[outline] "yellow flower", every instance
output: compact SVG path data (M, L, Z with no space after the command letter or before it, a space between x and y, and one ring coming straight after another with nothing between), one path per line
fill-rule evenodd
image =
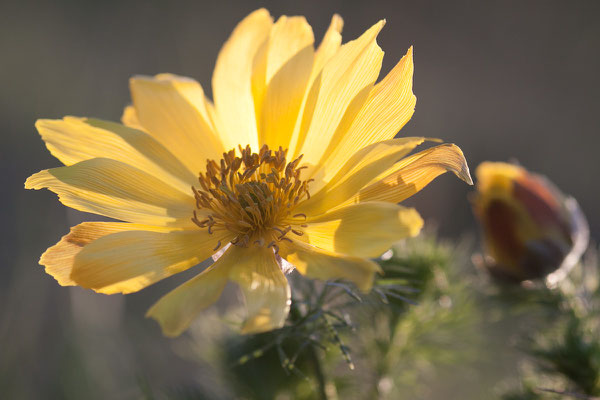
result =
M578 261L587 246L589 234L587 222L574 198L564 196L553 184L543 177L529 172L520 166L498 162L485 162L476 167L477 192L473 198L473 209L482 226L488 258L486 265L494 276L519 282L525 280L546 277L548 285L556 285Z
M107 294L136 292L162 279L191 267L227 248L211 267L164 296L147 313L160 323L165 335L176 336L186 329L199 312L217 300L228 280L237 283L246 297L247 317L242 328L243 332L260 332L283 326L290 307L290 290L282 266L285 259L303 275L320 279L348 279L367 292L379 267L367 258L379 256L397 240L418 234L423 222L416 210L396 205L422 188L437 176L449 170L470 183L468 168L459 147L447 143L402 159L425 138L392 138L412 116L416 99L412 93L413 62L411 49L382 81L376 83L384 54L375 41L385 22L378 22L357 39L341 45L342 18L335 15L319 47L314 50L312 29L303 17L280 17L275 23L264 8L251 13L237 26L219 54L212 80L214 103L207 99L197 81L169 74L131 78L132 106L125 108L121 124L83 118L38 121L36 125L50 152L66 166L38 172L26 180L26 189L49 188L64 205L125 222L86 222L72 228L70 233L43 254L40 262L61 285L77 285Z

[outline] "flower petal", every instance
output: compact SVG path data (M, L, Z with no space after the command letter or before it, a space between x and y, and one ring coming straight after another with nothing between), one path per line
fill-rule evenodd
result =
M207 108L207 100L202 89L198 83L192 79L168 74L161 74L154 77L135 77L130 79L130 87L137 118L146 131L167 148L184 163L194 175L200 171L204 171L207 159L219 159L223 153L224 147L216 133Z
M138 117L137 118L137 113L133 105L129 105L124 108L123 113L121 117L121 122L126 126L136 129L146 131L141 124Z
M307 215L318 215L342 204L351 198L374 179L393 166L398 160L424 141L426 138L399 138L377 143L366 147L357 152L352 156L329 182L325 183L313 182L309 188L312 192L316 187L317 192L298 207L298 213L303 213Z
M269 83L282 67L301 51L307 47L312 47L314 40L312 29L303 16L282 16L271 27L269 34L261 45L254 57L252 69L252 88L255 106L255 109L261 105L267 87ZM260 111L255 114L260 116Z
M308 81L305 86L305 91L302 98L293 130L290 137L286 137L285 141L288 145L289 154L293 155L301 132L305 134L316 104L320 87L320 82L315 83L318 77L319 82L322 78L321 72L324 66L339 49L342 38L340 33L343 26L343 19L337 14L332 17L331 23L319 47L314 54L314 59Z
M222 128L221 137L226 149L233 148L240 144L244 147L247 143L254 149L258 148L257 122L255 114L251 80L254 60L255 56L267 38L273 25L272 19L267 10L259 9L249 15L237 25L230 37L221 50L217 59L212 81L213 95L216 108Z
M310 244L326 250L353 256L376 258L390 248L392 244L404 238L416 236L420 231L423 225L423 220L415 209L383 202L368 202L348 206L307 221L308 227L303 229L306 238Z
M144 231L139 230L114 233L100 238L88 244L75 256L71 278L79 286L92 289L97 292L107 294L136 292L160 280L194 266L212 255L219 240L225 240L226 235L210 234L205 230L160 232Z
M333 14L330 24L323 38L323 39L315 53L315 59L311 76L311 83L318 74L319 74L324 66L335 54L339 50L342 40L341 32L343 27L343 19L337 14Z
M290 301L290 290L285 277L278 266L272 249L257 247L246 248L231 246L213 265L199 275L175 289L163 297L148 311L147 316L152 317L160 323L165 334L169 336L177 336L187 328L199 312L217 300L221 293L228 278L239 284L245 296L248 310L248 316L242 329L243 333L256 333L282 327L289 311Z
M85 222L71 228L69 233L61 238L61 240L55 245L46 250L41 257L39 263L45 267L45 271L56 279L61 286L73 286L78 284L71 279L71 274L75 257L85 246L99 238L114 233L133 230L166 231L166 228L155 227L146 225L112 222Z
M186 330L200 312L218 300L228 280L229 266L226 255L198 275L179 286L164 296L147 311L146 316L154 319L160 324L163 334L170 337L176 337Z
M303 119L310 117L310 124L304 123L305 131L301 128L297 135L297 145L292 145L294 156L304 154L303 163L314 166L318 164L331 141L335 139L337 129L349 107L359 109L366 98L380 71L383 53L375 41L377 35L384 25L384 21L380 21L364 33L361 37L342 46L339 50L326 64L321 72L321 76L313 85L318 85L318 95L312 115L308 115L305 108Z
M190 186L196 182L196 177L163 146L153 138L144 132L111 122L93 119L70 117L66 117L61 120L40 120L36 121L36 127L51 153L62 162L68 166L84 160L95 158L108 158L134 166L182 190L188 191Z
M125 221L160 226L172 226L189 227L194 225L190 219L195 206L195 200L191 194L186 194L165 183L143 171L118 161L102 158L94 158L69 166L44 170L29 177L25 183L25 188L30 189L47 188L57 194L63 204L81 211L94 213Z
M383 201L395 203L400 202L413 195L422 189L438 176L449 171L472 186L472 181L467 163L462 152L459 147L453 144L444 144L417 153L400 161L391 168L386 173L364 188L354 196L345 202L345 204L358 202Z
M272 148L276 149L280 146L287 149L292 135L307 88L308 81L312 70L314 58L314 51L313 47L314 37L310 26L303 17L288 17L282 16L272 28L269 40L265 42L266 49L262 60L255 68L253 78L253 90L256 114L258 119L260 145L267 144Z
M411 46L407 53L385 78L370 91L369 96L356 116L351 122L351 126L342 135L340 139L331 143L322 162L326 167L324 179L329 180L337 172L335 166L342 166L353 153L371 144L394 138L395 134L408 122L413 115L416 99L412 91L413 63Z
M247 317L242 328L242 333L259 333L282 327L288 315L291 302L291 295L290 288L285 277L278 264L272 249L259 246L254 246L247 248L233 246L226 254L230 253L232 265L230 272L230 279L238 284L244 293L247 309Z
M280 255L296 267L300 273L309 277L323 280L344 279L352 282L362 291L367 292L371 289L376 271L380 273L380 267L374 262L364 258L344 255L321 249L306 243L295 241L292 243L280 242Z

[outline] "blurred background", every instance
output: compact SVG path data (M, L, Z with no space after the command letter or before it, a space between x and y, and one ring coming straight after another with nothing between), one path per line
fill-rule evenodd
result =
M169 288L184 280L184 276L158 284L137 294L125 297L96 295L77 288L62 288L37 264L40 254L80 221L93 218L63 207L50 191L24 191L23 181L35 171L60 165L45 148L34 127L35 119L74 115L119 120L123 107L129 102L128 79L131 75L167 72L193 77L210 93L210 79L217 53L236 23L255 8L267 7L273 15L306 15L319 41L335 12L344 17L344 41L353 39L382 17L388 21L378 40L385 53L383 75L414 45L415 57L414 91L418 99L414 116L400 135L438 137L461 146L473 171L482 160L517 160L531 170L547 175L565 192L577 198L589 221L592 238L600 235L600 188L598 184L600 135L600 1L375 1L190 1L64 1L5 0L0 3L0 222L0 391L12 398L126 399L139 397L139 388L147 381L157 386L186 385L200 377L208 387L215 378L210 364L189 360L181 346L191 338L163 339L155 322L143 318L145 310ZM470 188L448 175L440 178L411 200L429 223L437 226L440 237L451 238L477 233L467 198ZM463 398L464 385L455 382L451 398ZM497 367L510 376L510 364ZM463 377L473 382L473 373Z

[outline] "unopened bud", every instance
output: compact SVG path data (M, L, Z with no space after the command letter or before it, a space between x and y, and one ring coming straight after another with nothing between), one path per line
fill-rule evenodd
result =
M474 212L482 227L486 254L486 266L494 276L517 282L533 279L546 278L547 284L552 286L559 282L579 260L588 245L589 233L587 222L575 199L564 195L545 177L531 173L518 165L496 162L483 162L476 170L477 190L472 200Z

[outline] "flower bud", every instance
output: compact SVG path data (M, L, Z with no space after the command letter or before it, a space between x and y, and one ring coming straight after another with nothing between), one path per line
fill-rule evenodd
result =
M486 266L494 276L515 282L519 282L532 279L545 278L548 285L553 286L562 279L577 262L587 247L589 236L589 229L585 218L574 198L565 196L545 177L532 173L517 165L497 162L484 162L476 169L477 191L472 199L473 210L481 225L483 231L486 254Z

